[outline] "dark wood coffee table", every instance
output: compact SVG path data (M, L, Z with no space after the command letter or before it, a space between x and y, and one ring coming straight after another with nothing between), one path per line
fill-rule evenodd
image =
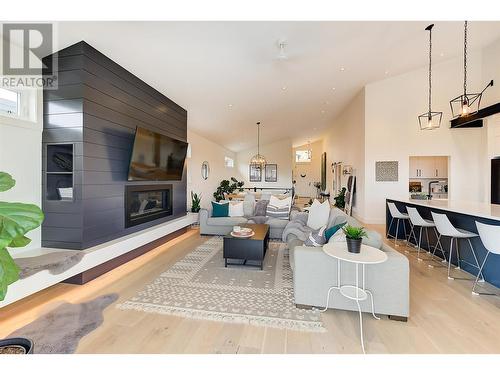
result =
M252 264L246 264L248 260L260 262L260 268L263 269L264 258L268 247L269 237L269 225L265 224L246 224L240 226L251 228L255 233L252 237L246 238L239 238L228 235L224 236L223 243L223 255L225 262L225 268L228 265L254 265ZM243 260L243 262L237 263L228 263L228 259L232 259Z

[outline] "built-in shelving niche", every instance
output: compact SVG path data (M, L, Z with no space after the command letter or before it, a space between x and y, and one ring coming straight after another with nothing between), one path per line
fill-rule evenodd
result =
M47 144L46 147L46 199L54 201L73 201L73 183L74 161L74 145L72 144Z

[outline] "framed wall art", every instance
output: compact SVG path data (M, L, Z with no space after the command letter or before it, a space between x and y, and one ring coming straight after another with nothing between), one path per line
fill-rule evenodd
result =
M277 182L278 177L277 176L277 164L266 164L265 167L265 182Z

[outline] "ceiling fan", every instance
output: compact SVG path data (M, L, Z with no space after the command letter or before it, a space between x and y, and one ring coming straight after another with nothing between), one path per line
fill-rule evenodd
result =
M277 55L277 60L285 61L289 59L285 49L286 49L287 43L285 39L279 39L277 43L279 50L278 57Z

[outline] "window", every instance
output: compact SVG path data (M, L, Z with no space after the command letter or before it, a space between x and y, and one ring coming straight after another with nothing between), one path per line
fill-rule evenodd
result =
M20 117L20 100L21 94L13 90L3 89L5 88L0 88L0 114L5 115L16 117Z
M295 153L295 161L299 163L304 162L310 162L311 160L311 154L310 150L296 150Z
M0 116L8 117L19 120L34 122L36 121L38 90L32 89L22 89L6 88L0 87Z
M232 168L234 167L234 160L232 158L225 156L225 167Z

